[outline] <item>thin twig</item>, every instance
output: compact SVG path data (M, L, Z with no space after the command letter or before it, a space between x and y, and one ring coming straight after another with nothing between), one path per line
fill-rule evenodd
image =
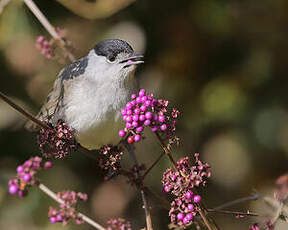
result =
M238 215L243 216L259 216L259 214L258 213L250 212L251 211L243 212L235 211L225 210L209 209L207 209L208 212L212 212L222 214Z
M143 180L147 175L151 170L152 170L155 165L157 165L157 164L165 154L163 152L162 154L158 156L158 157L152 164L145 172L142 177L143 177Z
M215 210L221 210L221 209L229 207L235 205L239 203L243 203L243 202L255 200L259 199L262 195L261 195L257 193L255 193L250 196L237 199L223 204L212 209Z
M66 54L70 60L71 62L75 61L75 57L74 56L67 48L66 43L61 36L60 37L56 30L51 24L41 11L39 9L33 1L34 0L23 0L27 6L36 17L43 26L53 38L57 41L59 41L59 44L62 49Z
M46 124L40 120L39 120L32 115L21 107L15 103L7 96L4 93L0 92L0 98L4 101L21 114L26 118L32 121L36 124L42 128L46 129L50 129L52 127L50 127ZM93 152L82 146L78 143L78 145L77 149L84 154L89 157L97 160L98 159Z
M53 199L57 202L61 204L65 203L64 202L63 200L58 197L57 197L56 193L55 193L46 186L44 184L40 183L38 184L37 184L39 189L45 193L47 195ZM78 216L82 218L83 220L84 221L89 224L95 228L99 230L103 230L107 229L105 228L93 220L83 214L79 212L78 211Z
M152 223L152 221L150 211L146 197L143 188L140 188L141 196L143 204L144 210L145 210L146 224L147 230L153 230ZM134 165L138 165L138 162L132 146L130 144L126 143L125 142L125 146L129 153L131 158L132 158ZM139 178L140 177L139 173L137 173L137 177Z

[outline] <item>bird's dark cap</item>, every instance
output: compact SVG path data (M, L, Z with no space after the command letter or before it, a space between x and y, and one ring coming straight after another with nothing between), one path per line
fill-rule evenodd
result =
M94 50L97 55L104 56L108 58L110 60L115 60L116 56L120 53L125 53L130 54L134 53L133 48L125 41L118 39L109 39L101 42L96 45L95 44Z

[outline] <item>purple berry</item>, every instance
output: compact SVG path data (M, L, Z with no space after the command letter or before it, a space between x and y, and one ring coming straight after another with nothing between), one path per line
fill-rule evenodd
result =
M31 179L31 175L27 173L23 175L23 178L24 182L29 182Z
M141 89L139 92L139 96L141 97L145 96L146 92L146 90L145 89Z
M131 99L135 99L137 97L136 94L132 94L131 97Z
M151 128L152 132L156 132L158 130L158 126L152 126Z
M185 225L189 223L189 221L185 216L183 219L183 222Z
M46 163L45 161L44 168L46 169L51 168L53 165L51 161L47 161Z
M146 105L144 106L148 106L146 107L150 106L151 102L150 100L146 100L144 104Z
M147 96L143 96L142 98L141 96L141 102L144 103L147 101Z
M193 197L193 201L196 203L199 203L201 200L201 196L200 195L196 195Z
M126 109L131 109L132 108L132 104L128 102L126 105Z
M129 129L133 126L132 125L131 123L126 123L126 125L125 125L127 129Z
M120 137L124 137L126 134L127 133L123 130L120 130L118 133L118 134Z
M139 133L141 133L143 130L144 129L143 126L140 126L136 128L136 132Z
M134 121L138 121L139 117L138 115L133 115L133 119Z
M126 122L130 122L129 123L133 121L131 120L133 120L131 116L127 116L126 121Z
M126 115L132 115L132 110L128 109L130 110L126 110Z
M165 185L164 187L164 191L167 192L169 192L170 191L169 186Z
M17 168L17 173L20 173L24 171L24 167L21 165L20 164Z
M124 114L123 119L125 122L128 116L126 115L125 116Z
M187 206L190 211L193 211L194 209L194 205L192 204L188 204L188 206Z
M137 104L135 100L131 100L133 101L130 101L131 106L133 107Z
M138 103L138 104L142 102L141 97L137 97L136 99L136 103Z
M56 218L57 223L58 222L62 222L63 220L62 216L61 215L57 215Z
M135 142L139 142L141 140L141 136L138 134L134 136L134 140Z
M137 126L138 128L138 122L137 121L133 121L132 124L132 126L136 128Z
M145 120L144 123L145 126L149 126L151 123L151 121L149 120Z
M140 108L141 111L145 112L147 108L145 105L142 105Z
M13 184L12 183L9 187L9 192L10 194L14 194L17 193L18 189L17 185Z
M184 216L184 214L180 212L177 214L177 218L179 221L183 220Z
M142 111L138 108L135 108L134 110L134 114L138 114Z
M53 223L52 224L57 222L56 218L54 217L50 217L49 221L51 222L49 223Z
M189 213L184 217L187 218L188 221L191 221L193 218L193 214L191 213Z
M126 109L122 109L121 112L122 117L123 116L126 115Z
M162 124L160 127L161 130L164 131L167 129L167 125L166 124Z
M146 112L145 114L145 118L149 120L153 117L153 114L150 112Z
M158 122L162 122L161 123L165 121L165 116L163 115L159 115L158 120L160 121Z
M191 191L187 191L185 195L185 196L187 199L191 199L193 195L193 192Z
M158 115L156 114L153 115L153 120L156 121L158 120Z
M145 116L146 115L141 114L139 117L140 122L141 121L144 121L146 119Z

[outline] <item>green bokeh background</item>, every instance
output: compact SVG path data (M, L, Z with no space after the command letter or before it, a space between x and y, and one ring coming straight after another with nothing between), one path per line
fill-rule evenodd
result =
M43 1L37 0L37 4L53 25L66 29L68 39L72 41L74 48L73 53L78 57L84 56L95 43L105 38L121 38L130 42L135 50L145 55L145 64L139 67L136 74L141 86L152 92L158 97L168 99L170 103L181 111L177 132L181 140L180 146L174 151L176 159L200 151L201 158L212 164L212 177L203 193L203 198L208 207L214 207L228 201L251 194L253 190L272 197L275 179L287 171L288 153L287 61L288 57L288 2L284 0L238 0L224 1L219 0L137 1L109 17L95 20L90 20L79 17L55 1ZM4 9L0 16L0 62L1 76L0 90L35 114L44 100L58 72L66 64L46 59L35 49L35 39L39 34L49 36L29 10L19 1L13 0ZM8 180L15 175L15 167L31 156L40 155L35 140L35 135L23 129L24 118L0 100L0 229L14 230L23 229L63 229L62 225L52 225L48 223L47 212L49 205L55 203L35 188L30 189L29 196L24 199L9 195L7 191ZM89 201L78 208L103 224L111 217L123 217L131 221L134 230L145 226L145 219L139 192L125 183L122 177L105 183L97 164L79 153L74 153L65 159L54 161L55 169L41 172L40 179L53 190L71 189L88 193ZM144 143L136 145L138 160L149 165L161 152L156 140L148 133ZM248 224L257 221L253 218L237 219L230 216L214 215L215 219L221 229L248 229ZM166 229L169 222L168 211L159 206L159 202L151 196L149 200L152 207L152 219L155 229ZM170 164L164 158L147 178L146 183L154 192L163 197L161 182L162 173ZM244 211L248 209L264 213L272 212L260 201L238 205L230 209ZM65 229L90 229L87 225L77 226L70 224ZM131 166L130 159L126 156L123 163L125 167ZM287 229L287 225L279 223L275 229Z

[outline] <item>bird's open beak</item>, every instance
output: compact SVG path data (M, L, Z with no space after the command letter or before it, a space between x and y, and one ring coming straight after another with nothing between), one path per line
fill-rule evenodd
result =
M142 55L135 54L133 55L132 56L121 61L120 63L125 63L125 66L122 68L130 67L128 66L134 65L141 64L145 62L142 60L144 56Z

